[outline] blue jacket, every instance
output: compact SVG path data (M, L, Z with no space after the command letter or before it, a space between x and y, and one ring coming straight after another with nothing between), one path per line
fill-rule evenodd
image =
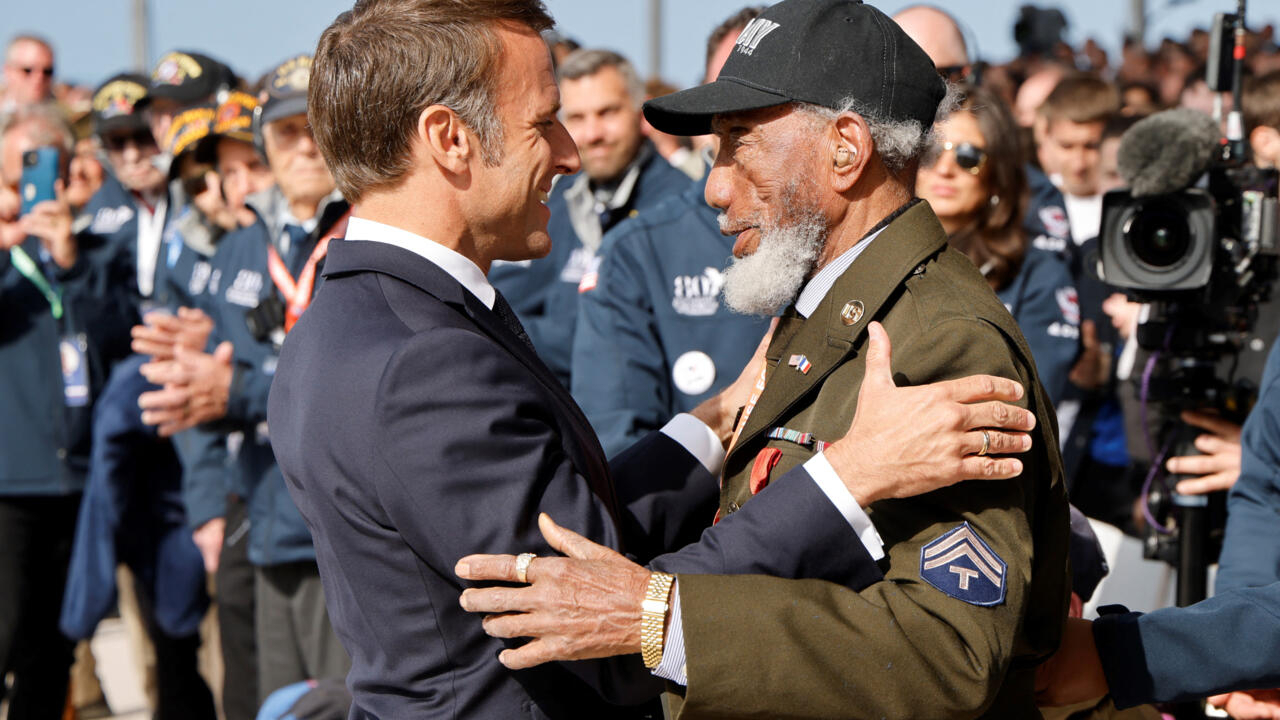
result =
M116 572L118 561L127 564L146 591L158 627L171 638L195 634L209 604L204 563L185 523L180 490L181 467L170 441L157 437L153 428L142 424L136 398L143 392L157 389L138 372L146 357L136 355L117 365L94 410L92 463L84 498L81 502L60 620L61 630L72 639L90 638L101 619L114 608L117 595Z
M1069 374L1079 351L1080 306L1067 264L1051 253L1031 247L1027 252L1020 270L1009 285L998 291L997 295L1014 317L1023 333L1032 352L1041 381L1055 406L1062 398Z
M64 310L61 320L55 320L47 297L12 264L10 252L0 252L0 485L0 495L64 495L82 491L89 460L92 409L114 362L128 354L129 329L135 320L128 290L129 260L99 238L80 233L77 263L65 271L44 256L39 239L27 238L20 247L35 261L53 289L60 292ZM68 400L62 360L79 365L72 382L89 390L86 395Z
M1057 255L1066 260L1071 254L1074 246L1068 217L1065 208L1065 201L1061 192L1041 169L1032 164L1026 164L1026 170L1030 193L1029 202L1023 226L1031 240L1031 246Z
M606 454L612 457L681 412L687 412L737 378L768 327L768 319L734 313L721 302L722 272L731 257L734 239L718 232L717 212L704 203L705 180L616 226L603 239L598 281L594 288L582 293L579 320L573 346L572 393L596 431Z
M130 255L131 259L135 260L136 239L138 230L136 204L134 198L109 171L104 173L103 183L81 210L76 220L77 229L97 236Z
M1245 422L1242 434L1242 461L1240 477L1228 497L1228 520L1215 588L1219 593L1238 588L1268 585L1280 580L1280 349L1280 345L1273 345L1268 357L1257 401Z
M489 280L506 298L519 317L540 356L565 387L569 387L573 338L578 312L578 289L584 276L596 270L598 261L595 255L582 244L571 224L564 194L577 176L560 178L553 188L547 203L550 213L548 232L553 245L547 256L533 261L513 263L495 263L489 274ZM690 179L654 151L644 164L627 204L612 214L614 223L634 213L653 207L670 194L681 192L689 186ZM612 228L611 224L602 229L606 232Z
M267 401L280 349L271 339L261 340L251 334L245 314L266 299L280 296L268 272L268 244L277 241L279 234L268 229L277 219L259 213L259 222L223 236L213 259L212 271L201 303L215 324L209 348L229 340L234 346L234 372L225 419L209 425L210 429L243 433L243 440L235 456L230 489L247 500L250 523L249 559L254 565L265 566L316 559L309 531L290 498L272 451L267 424ZM304 242L293 244L281 257L296 278L310 255L319 236L347 211L347 203L336 200L321 207L319 228ZM274 188L270 192L274 198L280 192Z

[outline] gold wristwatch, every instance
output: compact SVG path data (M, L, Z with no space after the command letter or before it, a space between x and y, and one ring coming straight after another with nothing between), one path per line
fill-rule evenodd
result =
M643 661L646 667L652 669L657 667L662 659L666 616L669 605L668 601L674 576L669 574L655 571L651 573L642 607L641 630L641 652Z

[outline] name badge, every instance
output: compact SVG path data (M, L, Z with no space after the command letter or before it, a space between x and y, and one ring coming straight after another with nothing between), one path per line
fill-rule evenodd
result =
M89 386L86 357L87 343L83 334L63 338L59 344L59 348L64 385L65 404L69 407L83 407L89 403Z

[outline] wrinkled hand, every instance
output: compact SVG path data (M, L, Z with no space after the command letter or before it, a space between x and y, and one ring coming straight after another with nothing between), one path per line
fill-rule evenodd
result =
M695 408L690 413L712 429L720 439L723 446L727 449L734 432L734 423L737 418L738 410L747 404L752 393L757 390L756 385L766 361L766 353L773 334L778 324L778 319L774 318L757 347L752 357L735 381L716 395L708 399Z
M867 327L870 336L866 369L853 422L847 435L825 450L826 457L862 507L881 499L911 497L967 479L1008 479L1022 473L1022 463L1016 459L990 456L1022 452L1031 448L1031 438L1024 432L1033 429L1036 421L1033 413L1008 403L1023 397L1022 385L1004 378L981 375L914 387L897 388L892 378L890 341L881 324L873 322ZM989 457L976 455L983 447L982 428L1004 428L987 430L990 438Z
M493 587L465 589L459 602L466 611L487 613L482 622L485 633L498 638L532 637L528 645L500 652L499 661L509 669L522 669L552 661L598 658L640 652L642 604L651 572L609 549L558 526L545 513L539 515L539 528L550 546L568 556L564 558L538 557L528 565L526 577L530 584L522 588ZM514 555L470 555L459 560L454 570L463 580L517 582Z
M193 541L200 552L205 566L206 572L211 574L216 573L218 568L225 535L226 520L223 516L209 520L193 531Z
M1209 698L1209 703L1215 707L1223 709L1233 718L1237 720L1280 720L1280 690L1258 690L1234 692Z
M19 224L24 234L39 238L57 265L64 269L69 269L74 265L78 255L78 246L71 232L72 218L70 207L65 199L63 189L63 180L55 180L55 199L38 203L25 215L20 219Z
M153 361L173 360L177 346L188 350L199 351L205 347L213 327L213 320L200 309L180 307L175 315L159 311L148 313L143 319L145 324L134 326L131 331L132 339L131 347L134 352L151 357Z
M141 373L152 383L162 385L162 389L143 393L139 397L139 407L143 410L142 420L145 424L157 426L159 435L167 437L204 423L223 417L226 413L232 376L232 344L225 341L211 354L177 348L174 360L149 363L142 366Z
M1199 477L1182 480L1176 486L1177 493L1196 495L1232 488L1239 476L1242 456L1241 435L1242 427L1216 416L1200 412L1184 411L1180 418L1188 424L1210 432L1197 437L1194 442L1195 448L1204 454L1170 458L1166 463L1166 469L1172 473Z
M1109 378L1111 370L1111 357L1109 349L1098 339L1096 326L1092 320L1086 319L1081 323L1081 341L1082 351L1071 371L1068 378L1071 383L1085 390L1094 390L1105 384Z
M1036 683L1036 703L1043 706L1058 706L1071 705L1097 699L1107 694L1109 690L1093 638L1091 621L1075 618L1068 618L1064 627L1062 641L1057 652L1037 668Z

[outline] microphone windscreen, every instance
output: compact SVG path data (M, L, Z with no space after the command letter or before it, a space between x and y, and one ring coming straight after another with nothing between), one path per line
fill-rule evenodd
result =
M1205 113L1183 108L1160 112L1138 122L1122 136L1117 159L1119 173L1126 180L1133 196L1138 197L1176 192L1188 187L1209 168L1215 152L1221 143L1222 134L1216 122Z

